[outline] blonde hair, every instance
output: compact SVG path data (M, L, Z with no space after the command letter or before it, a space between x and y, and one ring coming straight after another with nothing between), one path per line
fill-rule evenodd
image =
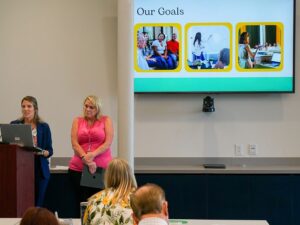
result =
M90 101L91 102L93 106L95 106L97 110L96 118L99 119L101 117L102 113L102 105L100 100L97 96L93 95L90 95L86 97L83 102L83 105L85 105L86 101ZM85 113L83 112L84 113L84 117L85 117Z
M114 196L112 198L117 202L119 202L123 200L127 201L126 197L137 187L136 180L132 170L126 161L122 159L118 158L114 158L109 164L107 169L105 173L104 181L106 189L111 188L115 190Z

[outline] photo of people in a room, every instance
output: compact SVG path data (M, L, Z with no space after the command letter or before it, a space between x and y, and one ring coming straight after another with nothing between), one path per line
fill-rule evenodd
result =
M219 69L229 69L230 63L230 31L227 26L219 25L213 25L209 26L205 25L198 25L196 26L190 26L187 31L187 66L188 64L187 70L192 71L204 70Z
M282 62L281 51L282 41L282 32L281 27L275 24L273 25L265 25L243 25L238 27L238 36L237 63L238 69L279 69Z
M154 26L148 27L144 26L140 26L137 30L137 63L138 69L143 70L153 70L154 73L156 69L157 70L169 70L173 71L178 68L180 55L180 43L178 40L179 35L179 31L177 27L173 26Z

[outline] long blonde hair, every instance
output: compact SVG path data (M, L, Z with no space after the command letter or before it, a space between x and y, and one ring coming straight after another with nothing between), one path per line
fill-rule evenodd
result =
M106 189L111 188L115 190L114 196L112 198L117 202L119 202L123 200L127 201L127 198L132 191L137 188L136 180L132 170L126 161L122 159L118 158L114 158L109 164L107 170L106 169L104 181Z

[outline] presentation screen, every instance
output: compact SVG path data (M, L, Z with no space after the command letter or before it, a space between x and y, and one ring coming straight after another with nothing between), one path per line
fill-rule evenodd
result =
M234 93L253 92L294 93L294 22L295 4L294 0L253 0L247 3L236 0L153 0L149 1L141 0L132 0L133 4L133 57L134 89L135 93L160 93L164 92L173 93Z

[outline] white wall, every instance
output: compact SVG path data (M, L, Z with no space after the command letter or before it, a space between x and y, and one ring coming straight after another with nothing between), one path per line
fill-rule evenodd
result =
M71 156L72 152L70 144L70 129L72 120L74 116L80 115L82 108L82 101L85 96L91 93L98 95L103 99L105 113L111 116L117 131L117 0L0 0L0 123L8 122L20 116L20 99L26 95L33 95L37 97L40 105L40 114L51 126L56 157ZM299 79L296 79L296 94L212 95L215 99L216 113L202 113L202 107L203 95L197 94L183 95L135 95L135 156L142 157L199 157L206 156L229 157L233 156L234 143L243 144L245 149L247 144L253 143L258 145L258 156L264 157L268 156L281 157L285 156L300 157L300 110ZM297 3L297 23L300 24L300 5ZM299 77L299 65L296 59L296 77ZM115 137L113 147L116 156L117 137ZM296 45L296 58L299 56L300 45ZM296 42L300 41L300 32L298 28Z
M300 108L299 104L300 98L298 93L285 95L276 94L252 95L213 95L215 102L216 112L212 113L202 113L202 107L203 95L142 95L136 96L136 107L135 111L136 123L135 128L136 152L136 156L141 157L230 157L234 156L234 144L243 144L245 149L247 144L257 144L258 148L258 156L265 157L281 157L286 156L295 157L300 155L300 140L299 136L300 132Z
M21 113L20 106L21 98L26 95L34 95L38 100L41 117L48 122L52 130L54 153L56 157L69 156L73 154L70 143L70 131L73 118L82 113L82 102L87 95L96 93L103 101L104 113L112 117L115 130L117 131L117 53L117 0L0 0L0 115L0 123L6 123L19 117ZM115 135L113 146L114 155L116 154L117 138Z

